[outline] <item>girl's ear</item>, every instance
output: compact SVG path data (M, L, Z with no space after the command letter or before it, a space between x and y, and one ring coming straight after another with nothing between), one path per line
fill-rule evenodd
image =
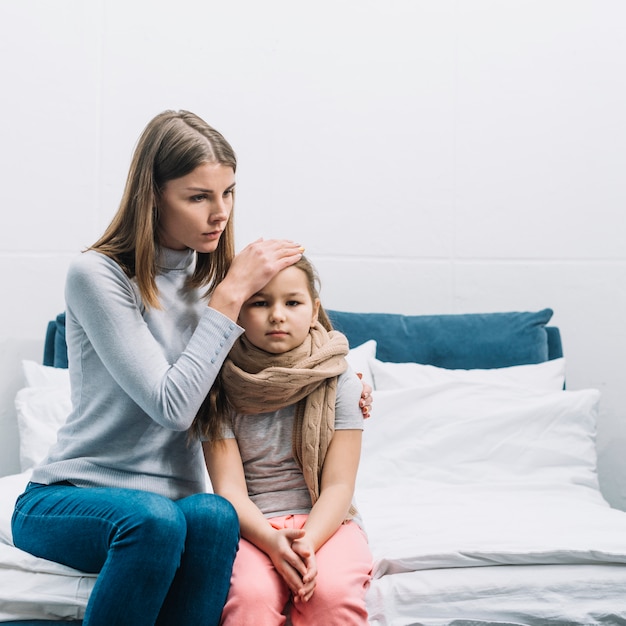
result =
M316 324L318 320L319 311L320 307L320 300L321 299L317 298L313 301L313 313L311 322L310 327L313 328Z

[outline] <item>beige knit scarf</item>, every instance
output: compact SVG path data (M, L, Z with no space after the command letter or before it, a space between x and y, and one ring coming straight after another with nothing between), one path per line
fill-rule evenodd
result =
M222 384L235 411L241 414L252 414L272 411L297 403L295 414L292 445L294 457L300 466L313 503L318 499L320 490L320 477L326 453L334 432L335 406L338 376L346 370L347 364L344 357L348 352L348 343L344 335L335 331L326 331L320 324L316 324L302 345L286 353L272 354L256 348L243 336L236 342L222 368Z

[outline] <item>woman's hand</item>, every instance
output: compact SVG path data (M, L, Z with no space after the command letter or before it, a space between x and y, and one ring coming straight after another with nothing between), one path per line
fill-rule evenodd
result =
M216 286L210 299L210 306L236 321L243 303L268 283L277 273L296 262L301 258L304 248L297 243L287 240L266 240L260 239L245 247L240 253L235 256L224 280Z
M362 382L363 388L359 405L362 411L364 418L369 418L371 414L370 412L373 400L372 394L372 390L371 386L364 382ZM362 373L357 373L357 375L362 381Z

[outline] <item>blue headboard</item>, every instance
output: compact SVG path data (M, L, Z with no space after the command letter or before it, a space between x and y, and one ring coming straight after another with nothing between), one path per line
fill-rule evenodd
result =
M355 313L335 311L327 311L334 327L347 335L351 348L370 339L377 340L377 358L382 361L395 362L414 362L452 369L486 369L542 362L563 356L559 328L546 326L553 314L552 309L547 308L536 312L512 312L473 314L418 315L413 316L381 313Z
M44 365L62 368L68 368L68 362L67 348L65 336L65 312L58 315L55 320L49 321L47 326L45 338L43 360Z
M335 328L345 333L352 348L371 339L377 340L377 358L382 361L424 363L452 369L484 369L542 362L563 356L560 332L557 327L547 325L553 314L552 309L547 308L537 312L513 312L474 314L423 315L412 316L382 313L357 313L331 310L327 311ZM65 334L65 312L48 324L44 349L43 364L67 369L68 361Z

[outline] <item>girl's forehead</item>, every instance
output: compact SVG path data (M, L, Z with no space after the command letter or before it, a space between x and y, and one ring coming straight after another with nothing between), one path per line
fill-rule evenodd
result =
M303 291L307 293L309 292L308 280L306 273L301 269L295 266L289 266L278 273L266 286L262 291L278 289L285 290Z

